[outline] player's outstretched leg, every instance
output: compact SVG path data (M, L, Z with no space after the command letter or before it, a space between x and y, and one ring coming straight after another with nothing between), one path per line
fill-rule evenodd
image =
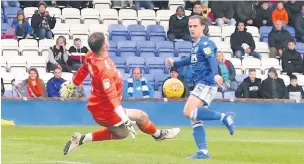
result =
M76 132L66 144L63 150L65 155L81 145L90 142L97 141L114 140L123 139L127 137L128 136L128 132L123 124L122 126L109 128L104 128L100 130L95 131L91 133L85 134L81 134L77 132Z
M140 110L134 109L126 109L128 117L129 115L130 120L135 121L141 131L147 134L149 134L157 141L159 141L167 139L172 139L176 137L179 133L180 132L180 128L162 129L163 130L157 129L157 128L153 122L149 120L148 115L144 112Z

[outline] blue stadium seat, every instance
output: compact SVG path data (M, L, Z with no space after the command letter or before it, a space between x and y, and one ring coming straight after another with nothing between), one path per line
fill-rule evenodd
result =
M117 43L114 41L109 41L110 48L109 49L109 55L110 57L114 57L117 56Z
M87 98L90 96L92 88L91 85L83 85L84 89L85 95Z
M149 41L139 41L141 42L137 42L137 51L139 56L142 57L146 58L148 57L152 57L156 56L156 47L155 42Z
M127 80L132 76L128 73L126 73L122 72L124 73L121 72L123 80Z
M111 58L115 64L117 68L121 73L125 73L126 71L125 67L126 69L126 59L121 57L113 57Z
M6 32L8 27L9 27L8 23L2 23L1 26L1 32L3 33L4 32L5 33Z
M224 98L228 99L233 98L235 98L235 92L230 91L228 92L224 92Z
M135 25L129 25L127 28L128 34L129 32L130 40L135 41L145 41L146 39L146 34L145 27L143 25L139 25L133 24Z
M135 56L136 56L137 52L136 46L136 42L134 41L120 41L118 42L117 43L117 52L118 56L124 57Z
M154 91L154 98L162 98L162 92L160 91Z
M158 41L160 42L156 42L157 56L164 58L177 56L175 54L175 52L173 42L169 41Z
M177 55L181 57L182 56L189 56L191 52L192 48L192 43L188 41L178 41L180 42L175 42L175 48Z
M238 84L241 84L243 81L248 75L244 74L236 74L236 76L235 77Z
M154 41L165 41L166 39L166 32L164 31L164 27L160 25L148 25L147 28L147 32L149 40Z
M129 71L137 67L141 68L143 71L145 68L145 59L141 57L128 57L126 60L126 66L127 72L131 72Z
M153 74L142 74L142 78L143 76L155 89L155 75Z
M163 58L155 57L149 57L151 58L146 58L146 68L147 72L151 73L149 74L154 74L158 76L157 74L162 74L166 72L165 62Z
M110 25L109 26L110 40L115 41L119 41L128 40L128 34L125 26L120 24L112 24Z
M294 39L295 37L295 29L293 27L289 26L285 26L284 29L288 31L292 36Z
M10 24L12 23L13 19L17 16L17 12L23 9L19 8L20 7L6 7L8 8L4 8L4 12L7 23Z
M260 37L261 41L266 42L264 41L268 41L268 35L271 31L272 30L272 26L262 26L260 29Z
M217 99L223 99L223 93L221 92L217 92L216 96L214 97Z
M164 82L169 76L168 74L157 74L155 77L155 82L156 88L154 89L159 90L161 91L162 89L161 90L162 85Z
M296 49L300 54L304 55L304 43L298 42L296 44Z

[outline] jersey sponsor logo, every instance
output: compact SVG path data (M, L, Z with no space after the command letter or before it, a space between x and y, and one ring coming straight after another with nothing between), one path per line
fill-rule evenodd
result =
M210 55L212 53L212 49L211 51L210 47L205 47L207 48L203 48L203 50L206 55Z
M196 53L192 53L191 56L191 63L197 63L197 54Z
M109 89L110 87L110 80L108 79L104 79L103 81L104 89Z

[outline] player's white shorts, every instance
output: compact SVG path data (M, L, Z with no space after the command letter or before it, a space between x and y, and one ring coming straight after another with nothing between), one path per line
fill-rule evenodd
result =
M210 105L210 104L215 97L217 93L218 88L214 86L210 86L203 84L197 84L191 93L191 95L198 97L200 99L206 103L205 105Z

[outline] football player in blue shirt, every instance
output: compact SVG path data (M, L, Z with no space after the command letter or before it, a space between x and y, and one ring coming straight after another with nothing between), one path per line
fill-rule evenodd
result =
M234 114L230 112L226 113L222 113L211 110L208 110L208 106L215 97L217 93L218 87L221 87L223 83L223 79L218 73L218 65L216 59L216 55L217 49L215 44L207 37L208 33L208 26L205 19L200 16L193 16L189 18L189 22L188 24L190 33L193 39L193 46L191 56L179 61L175 61L171 58L166 59L166 63L170 66L179 67L191 64L193 69L193 79L195 87L188 99L184 107L184 115L192 121L193 135L194 139L199 150L192 156L188 159L210 159L210 154L208 153L206 141L206 133L204 128L203 121L216 120L220 120L228 129L231 135L234 135L235 129Z

